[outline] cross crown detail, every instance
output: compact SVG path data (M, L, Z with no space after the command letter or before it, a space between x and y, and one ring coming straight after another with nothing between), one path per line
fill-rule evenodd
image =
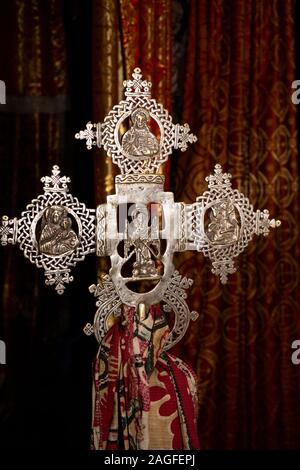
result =
M103 123L87 123L86 128L75 134L76 139L86 140L86 145L89 150L95 146L104 148L115 164L119 166L121 174L154 174L158 172L159 168L169 157L174 149L186 150L188 144L197 141L196 136L191 133L188 124L181 125L172 123L172 118L166 110L151 97L151 81L143 80L140 68L136 68L132 75L132 79L123 81L126 98L113 108L105 118Z

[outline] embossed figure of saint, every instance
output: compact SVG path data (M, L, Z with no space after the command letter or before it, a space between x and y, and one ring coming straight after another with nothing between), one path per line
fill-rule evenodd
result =
M158 154L159 150L159 144L157 139L153 133L149 130L148 123L150 118L150 114L146 109L142 108L137 108L131 113L132 126L124 135L122 139L122 149L129 155L135 157L147 158Z
M160 240L151 240L150 235L151 230L148 226L148 212L146 207L143 208L135 208L132 214L132 222L131 233L129 233L129 238L125 242L125 257L130 257L134 252L136 256L136 260L133 264L133 269L132 274L134 279L143 279L148 278L155 279L159 277L155 265L155 261L151 258L151 253L156 260L160 258ZM134 251L129 254L129 250L133 245Z
M235 242L239 239L240 229L239 223L237 219L234 205L229 198L211 207L210 220L207 233L208 237L213 244L219 245L226 244L224 245L230 244Z
M78 238L74 230L72 230L72 221L64 207L58 206L53 206L47 208L44 212L42 219L42 229L38 244L40 252L45 254L54 256L57 255L62 255L73 250L78 246L79 242Z

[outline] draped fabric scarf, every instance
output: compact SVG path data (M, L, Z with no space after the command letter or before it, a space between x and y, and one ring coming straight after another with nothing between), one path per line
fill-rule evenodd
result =
M195 449L199 447L196 429L197 400L196 395L196 380L192 371L179 359L162 351L169 331L165 318L158 307L152 307L146 319L139 319L134 308L124 307L123 318L109 330L100 347L94 366L93 405L93 423L92 446L96 450L133 449Z

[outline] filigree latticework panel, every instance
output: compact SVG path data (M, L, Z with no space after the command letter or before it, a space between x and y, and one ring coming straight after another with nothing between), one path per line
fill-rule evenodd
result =
M65 285L74 279L70 276L71 268L84 259L86 255L95 251L95 210L89 209L75 197L68 193L67 183L71 180L66 177L60 177L60 169L54 165L51 177L47 176L40 179L44 183L44 194L40 195L30 203L22 213L20 219L14 219L10 222L7 218L2 219L1 236L1 244L19 242L20 249L24 252L24 256L39 268L43 268L45 272L46 284L55 286L56 291L60 294L64 293ZM6 226L11 230L8 234Z
M188 145L196 141L187 124L174 124L170 115L151 95L151 82L143 79L140 69L136 68L130 80L124 81L125 98L113 107L102 123L88 123L85 130L78 132L75 137L85 141L88 149L103 147L107 154L122 172L116 178L116 192L95 210L89 209L68 192L69 177L61 176L58 167L54 165L51 176L42 177L44 194L40 195L27 206L20 219L3 217L0 229L0 241L2 245L19 243L26 257L38 267L45 270L46 284L53 285L58 293L62 293L68 283L72 281L71 268L84 259L87 254L95 252L97 256L110 256L111 265L109 275L104 276L100 284L91 286L90 291L95 295L97 308L93 324L89 323L84 328L86 335L94 334L100 343L111 325L111 317L120 316L123 304L145 312L150 306L161 302L165 312L174 312L175 322L165 345L166 350L176 344L186 332L190 321L197 319L197 313L189 310L186 291L193 281L180 275L173 266L173 254L177 251L198 250L211 260L213 273L219 276L222 283L226 283L229 274L235 271L234 260L247 246L255 234L267 236L271 228L278 226L280 222L269 218L268 210L254 210L247 197L231 187L231 175L223 172L220 165L215 166L214 173L206 178L208 189L191 204L175 201L172 193L163 191L164 177L159 172L159 168L169 157L174 149L185 151Z
M89 322L84 328L85 334L89 335L94 334L100 344L109 328L109 323L108 321L111 316L118 317L122 314L122 302L115 288L115 286L109 275L104 275L101 280L101 284L94 285L90 286L89 290L97 298L96 305L98 308L95 315L93 326Z
M81 131L74 136L78 139L85 139L88 150L95 146L103 146L108 155L121 170L121 174L156 173L161 165L168 159L174 149L186 150L188 143L192 143L197 139L190 131L188 124L181 125L172 123L172 118L166 110L150 96L151 82L143 81L140 69L136 68L133 74L133 79L124 82L126 99L113 107L102 123L93 124L89 122L85 130ZM124 123L130 120L129 128L125 133L122 129L126 128ZM152 127L156 127L157 133L152 132Z
M223 173L220 165L216 165L214 173L206 178L209 189L197 198L197 202L193 206L193 210L190 215L191 238L197 250L202 252L205 256L210 258L212 262L212 272L220 277L221 283L226 283L228 275L236 271L234 264L234 258L244 251L255 234L268 236L270 229L280 225L280 222L274 219L270 220L268 211L254 211L253 207L245 196L236 189L232 189L231 184L231 175L227 173Z

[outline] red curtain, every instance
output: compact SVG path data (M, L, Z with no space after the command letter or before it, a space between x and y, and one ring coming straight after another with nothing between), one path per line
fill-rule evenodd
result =
M136 67L140 67L145 78L152 81L152 95L169 110L171 110L172 97L171 92L172 68L172 12L170 0L155 1L129 0L93 0L93 25L92 29L93 45L93 106L94 122L102 121L111 108L123 98L123 80L130 77ZM114 193L114 177L117 171L110 158L101 150L96 150L95 155L95 185L97 202L104 202L107 195ZM166 186L168 186L168 164L163 170L166 176Z
M135 67L140 67L146 78L152 80L152 93L155 98L164 105L167 109L171 108L172 101L171 97L172 61L172 2L169 0L156 1L152 0L146 2L142 0L120 0L121 12L121 25L126 73L126 77L130 77Z
M152 81L152 96L167 109L171 112L172 102L172 5L171 0L163 0L159 1L153 0L146 1L140 0L120 0L122 46L123 48L126 77L130 77L135 67L140 67L145 78ZM169 162L163 165L162 171L165 175L165 187L169 188Z
M255 208L268 208L273 216L281 219L283 225L266 239L262 237L254 239L244 255L237 260L238 271L224 288L210 272L209 262L200 255L191 252L178 256L177 264L181 272L195 279L189 304L191 308L200 311L201 320L194 324L179 347L180 356L192 365L199 378L199 392L200 406L199 427L200 441L203 448L287 448L300 447L300 408L299 403L300 381L300 367L291 363L291 341L300 339L299 238L299 208L296 124L296 110L291 101L291 82L295 79L294 0L261 2L253 0L191 0L190 6L184 87L183 120L189 123L199 139L191 150L180 156L176 170L177 200L192 201L206 189L205 176L212 172L215 163L221 163L233 176L233 185L249 197Z

